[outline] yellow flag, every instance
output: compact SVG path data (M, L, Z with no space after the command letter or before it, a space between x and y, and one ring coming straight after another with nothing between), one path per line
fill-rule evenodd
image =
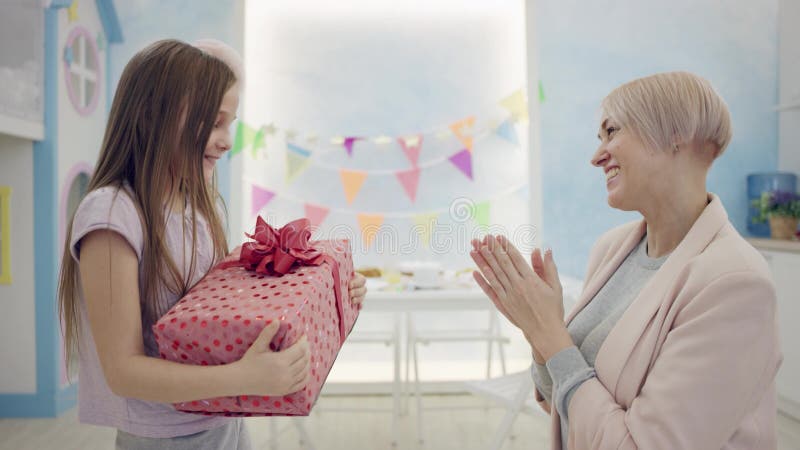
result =
M419 234L421 243L426 247L429 247L433 228L437 220L439 213L425 213L423 214L416 215L412 218L415 225L415 229Z
M508 110L515 121L523 121L528 119L527 99L523 89L519 89L507 97L501 100L499 104Z
M352 203L360 190L367 176L367 173L362 171L355 171L340 169L340 175L348 204Z
M309 158L290 152L286 152L287 159L287 163L286 182L289 183L291 182L301 173L308 167L310 161Z
M373 241L384 220L384 215L380 214L370 214L362 213L357 215L357 217L365 245L368 248Z

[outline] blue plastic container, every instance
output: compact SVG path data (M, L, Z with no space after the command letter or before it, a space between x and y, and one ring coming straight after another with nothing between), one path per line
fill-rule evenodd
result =
M772 172L770 173L759 173L747 175L747 191L749 208L747 229L753 236L770 237L770 231L768 222L757 224L752 222L752 218L757 215L757 210L751 204L752 200L759 198L763 192L777 190L793 192L797 192L797 175L787 172Z

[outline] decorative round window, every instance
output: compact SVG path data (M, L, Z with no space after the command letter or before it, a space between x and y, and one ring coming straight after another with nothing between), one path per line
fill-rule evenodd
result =
M77 112L85 116L91 114L97 106L102 80L99 56L96 42L88 30L80 26L76 26L70 33L67 38L64 49L64 75L70 101Z

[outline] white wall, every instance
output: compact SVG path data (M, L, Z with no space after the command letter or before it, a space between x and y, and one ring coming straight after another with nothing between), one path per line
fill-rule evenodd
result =
M793 0L781 0L779 4L779 104L784 105L797 105L792 108L779 112L779 151L778 166L779 170L788 171L800 175L800 2Z
M0 359L2 366L0 373L0 393L35 393L36 387L35 302L34 294L33 221L33 155L32 142L0 133L0 185L11 187L10 221L11 235L11 267L12 285L0 285Z
M470 1L402 2L352 0L335 4L312 0L263 2L256 0L247 2L245 32L246 94L243 99L243 121L258 127L274 121L281 127L319 134L317 145L298 140L299 145L324 152L319 164L367 171L406 168L409 162L394 142L384 147L358 142L351 158L341 148L323 143L322 138L339 135L368 136L396 136L437 129L473 113L479 121L507 114L496 102L520 87L527 87L529 96L536 99L536 90L527 82L523 1L515 0L492 2ZM253 160L238 155L245 181L239 192L243 201L242 219L245 230L254 225L250 212L250 181L257 181L278 194L261 213L279 225L304 214L302 200L332 207L317 237L324 237L352 231L355 266L385 266L403 259L439 259L447 266L458 269L473 266L468 256L468 238L442 253L416 247L414 254L363 248L354 212L387 212L410 216L386 217L382 229L395 229L402 245L407 243L411 224L410 215L448 207L457 196L478 201L492 199L491 222L502 224L511 232L530 222L525 125L517 129L523 142L518 149L494 138L476 139L473 154L474 182L470 182L446 162L421 172L416 202L410 204L391 173L384 177L369 175L353 205L346 204L338 173L313 164L290 185L284 185L285 163L283 141L268 142L266 159ZM480 360L485 359L486 343L448 343L423 348L419 354L425 361L421 376L427 379L481 376ZM330 379L335 380L373 379L390 375L391 349L384 346L345 345ZM420 330L485 327L486 313L418 313L413 319ZM458 151L458 143L437 140L432 133L424 139L419 163ZM506 355L523 365L530 364L530 350L518 332L507 330L515 338ZM366 312L357 325L360 330L385 330L392 326L387 316ZM459 360L478 372L454 374ZM509 186L523 184L516 195L500 196ZM441 223L452 224L446 211L438 216ZM374 373L364 368L371 364L378 365ZM456 241L462 234L453 232Z

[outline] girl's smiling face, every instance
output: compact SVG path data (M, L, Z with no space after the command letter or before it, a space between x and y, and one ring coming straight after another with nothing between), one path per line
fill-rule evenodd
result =
M237 84L234 84L226 93L223 98L211 133L204 152L203 167L204 176L208 184L212 179L216 162L232 147L231 124L236 118L236 113L239 103L239 89Z

